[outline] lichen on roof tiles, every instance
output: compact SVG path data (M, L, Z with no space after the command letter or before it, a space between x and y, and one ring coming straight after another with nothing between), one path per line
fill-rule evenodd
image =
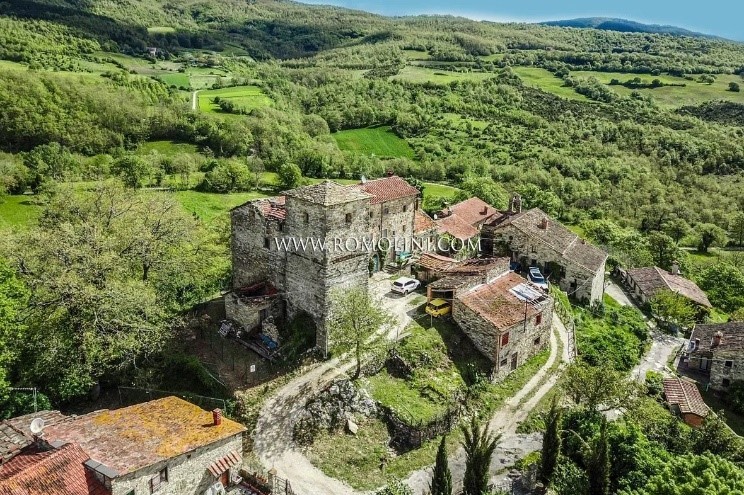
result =
M372 197L372 195L353 187L342 186L330 180L326 180L313 185L303 186L283 192L285 196L302 200L326 206L364 200Z

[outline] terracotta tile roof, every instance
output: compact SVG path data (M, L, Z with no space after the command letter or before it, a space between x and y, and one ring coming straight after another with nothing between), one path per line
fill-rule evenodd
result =
M456 264L451 266L445 270L449 273L466 274L476 275L488 272L493 269L499 266L506 272L509 268L509 258L473 258L461 261Z
M508 272L489 283L477 286L469 291L455 296L466 306L494 325L497 329L504 330L516 324L525 320L525 310L527 318L534 316L541 311L532 304L526 303L515 295L510 290L528 282L524 278L513 272Z
M709 352L713 350L730 351L744 351L744 322L727 322L729 323L711 324L699 324L694 327L690 337L690 342L694 342L698 339L700 339L699 347L695 350L698 352ZM722 335L719 344L714 346L713 343L713 338L719 331Z
M220 426L213 426L212 413L177 397L172 396L115 410L104 410L73 418L67 421L44 429L47 441L59 440L79 444L95 460L114 470L121 476L161 461L192 451L197 448L240 434L246 430L244 426L224 417Z
M558 222L549 218L547 214L538 208L534 208L520 213L495 215L489 224L497 229L502 226L511 225L536 241L555 252L561 257L595 273L602 268L608 256L605 251L585 241Z
M18 461L14 459L13 474L0 481L0 495L108 495L108 491L83 464L89 459L88 455L79 445L67 444L56 450L36 454Z
M450 276L447 276L430 283L428 286L435 290L450 290L457 289L466 285L473 283L473 279L474 277L466 275L454 275Z
M208 466L208 470L216 477L219 478L222 473L223 473L232 467L242 464L242 457L237 451L231 451L225 456L215 461Z
M648 297L652 297L658 292L662 290L670 290L679 294L702 306L708 307L712 306L705 293L693 282L679 275L674 275L667 271L657 267L647 267L643 268L629 269L627 272L643 293Z
M458 216L463 220L472 226L476 227L488 221L495 215L500 213L494 208L476 196L451 206L450 209L452 213Z
M16 417L6 420L6 422L25 434L30 437L34 436L30 429L30 424L34 419L39 418L43 420L46 428L63 422L71 420L71 416L67 416L56 410L44 410L36 413L32 413Z
M406 197L415 197L421 193L402 178L393 175L388 177L368 181L358 184L350 186L351 187L365 192L372 195L371 204L377 204Z
M414 213L414 227L413 234L419 234L426 233L426 232L434 230L435 224L431 217L422 210L417 208Z
M372 197L371 195L354 187L343 186L329 180L326 180L319 183L307 186L298 187L284 192L285 196L296 198L326 206L340 204L367 199Z
M256 206L266 218L271 218L279 220L284 220L286 217L286 207L285 209L286 200L286 196L280 196L276 197L258 200L254 202Z
M426 269L436 271L444 271L452 265L457 263L457 260L449 257L433 253L423 253L418 260L416 264Z
M669 404L678 406L682 414L687 414L691 413L703 417L707 416L709 409L705 403L695 383L687 381L677 377L672 378L665 378L663 381L663 388L666 399Z
M440 234L448 234L458 239L464 240L469 239L478 235L479 231L474 227L455 214L451 214L451 215L435 220L436 231Z
M0 422L0 464L1 464L9 460L19 453L24 448L31 444L31 439L13 426L6 422Z

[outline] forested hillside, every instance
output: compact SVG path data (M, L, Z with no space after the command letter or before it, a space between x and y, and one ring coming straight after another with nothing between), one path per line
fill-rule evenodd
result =
M447 196L476 194L500 208L514 191L610 250L613 264L670 266L675 259L708 291L721 319L743 312L744 262L733 252L708 253L709 249L744 246L744 92L744 45L717 39L482 22L443 16L389 18L337 8L268 0L13 0L0 3L0 173L3 284L13 311L0 312L0 318L15 318L17 308L32 308L21 329L25 338L9 338L1 320L0 335L9 345L0 355L0 383L36 384L60 402L84 395L94 383L152 380L137 364L166 349L174 335L171 323L190 305L222 287L228 275L224 210L250 197L260 197L303 180L326 178L349 180L383 175L387 170L426 182L424 204L430 211L442 206ZM118 223L100 225L103 201L129 212L151 208L173 224L174 249L167 249L147 230L151 219L124 215ZM77 290L62 314L50 309L60 253L70 256ZM102 244L82 244L80 252L66 253L60 239L76 242L92 231L105 233ZM129 235L143 236L154 251L140 254L122 247ZM75 349L75 365L55 374L60 349ZM145 318L154 331L143 335L127 332ZM97 182L117 177L135 193ZM115 336L99 319L102 314L117 321ZM210 258L196 256L213 240L218 247ZM110 294L121 289L127 298L114 304ZM46 346L38 345L46 334L61 336ZM176 266L179 256L192 262Z

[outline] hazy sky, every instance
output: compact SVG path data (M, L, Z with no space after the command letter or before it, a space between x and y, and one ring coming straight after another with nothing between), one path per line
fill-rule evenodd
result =
M358 9L388 15L446 14L460 15L475 19L486 19L496 21L522 21L531 22L566 19L581 17L616 17L648 23L672 25L719 36L744 41L744 2L731 0L680 1L660 0L629 0L612 2L599 0L514 0L510 1L462 0L456 1L446 0L301 0L306 3L329 4Z

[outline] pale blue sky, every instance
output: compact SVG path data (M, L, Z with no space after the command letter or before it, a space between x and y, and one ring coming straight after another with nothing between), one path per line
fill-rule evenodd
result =
M445 0L301 0L306 3L331 4L388 15L445 14L459 15L475 19L486 19L496 21L519 21L532 22L567 19L582 17L617 17L646 23L671 25L737 40L744 41L744 2L731 0L680 1L660 0L629 0L612 2L597 0L514 0L510 1L462 0L457 1Z

